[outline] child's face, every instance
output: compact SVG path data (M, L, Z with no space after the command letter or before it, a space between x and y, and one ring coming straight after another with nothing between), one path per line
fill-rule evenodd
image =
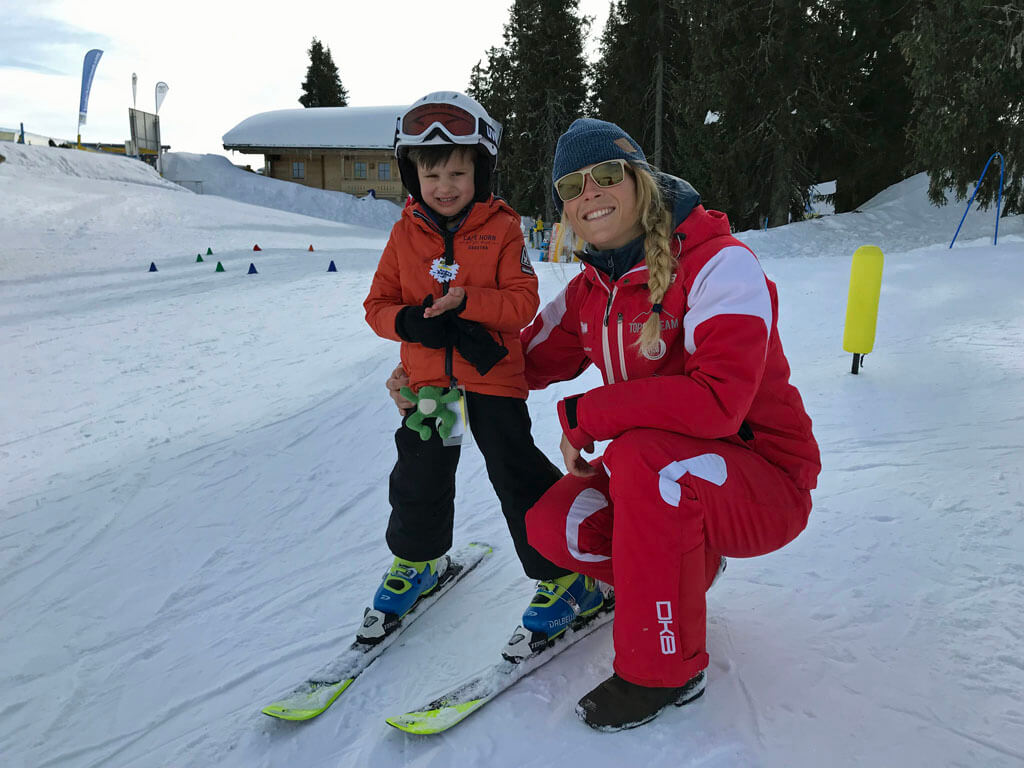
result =
M475 168L473 155L467 152L454 152L445 163L428 169L417 164L417 171L420 184L422 197L426 204L435 211L446 216L454 215L467 206L475 196L474 172Z

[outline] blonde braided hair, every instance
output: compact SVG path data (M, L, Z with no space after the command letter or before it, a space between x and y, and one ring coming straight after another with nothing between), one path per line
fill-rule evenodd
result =
M661 345L660 305L670 285L677 260L671 251L670 238L672 231L672 217L660 188L652 174L646 169L631 166L637 187L637 207L644 236L645 261L648 271L648 283L649 296L653 309L643 326L637 345L646 357L657 358Z

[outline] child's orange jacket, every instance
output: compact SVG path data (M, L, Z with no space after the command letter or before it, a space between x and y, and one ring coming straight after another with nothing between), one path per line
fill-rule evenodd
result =
M525 250L519 217L505 202L492 196L488 201L475 203L456 232L443 232L419 204L404 209L400 219L393 228L364 304L367 322L379 336L401 342L401 361L414 391L423 385L450 386L445 370L446 351L403 341L395 330L396 315L403 306L422 304L428 293L439 299L444 290L442 269L448 252L456 267L449 285L464 287L467 302L459 317L482 324L510 353L482 377L455 349L451 350L454 377L471 392L525 399L528 393L519 331L533 319L539 305L536 277Z

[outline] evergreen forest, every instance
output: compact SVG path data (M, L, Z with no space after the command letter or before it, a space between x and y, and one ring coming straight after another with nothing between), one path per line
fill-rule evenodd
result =
M1003 209L1008 213L1024 212L1024 4L1016 0L613 0L594 63L589 63L584 49L594 21L581 15L577 0L514 0L503 31L503 45L487 50L470 74L468 90L504 128L498 175L499 191L522 214L551 216L550 184L551 160L558 135L577 117L590 116L616 122L639 142L653 166L688 180L699 190L706 206L726 211L735 229L780 225L804 217L814 183L835 180L835 212L851 211L894 182L923 170L929 174L931 199L939 204L971 194L988 157L999 151L1004 163ZM975 204L993 205L999 184L991 180L980 187Z

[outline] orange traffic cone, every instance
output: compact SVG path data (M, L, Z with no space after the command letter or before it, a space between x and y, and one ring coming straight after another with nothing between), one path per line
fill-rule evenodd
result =
M261 251L262 249L260 248L258 244L255 244L253 248L253 251Z
M309 252L313 252L314 250L313 246L314 245L310 244L308 250Z

